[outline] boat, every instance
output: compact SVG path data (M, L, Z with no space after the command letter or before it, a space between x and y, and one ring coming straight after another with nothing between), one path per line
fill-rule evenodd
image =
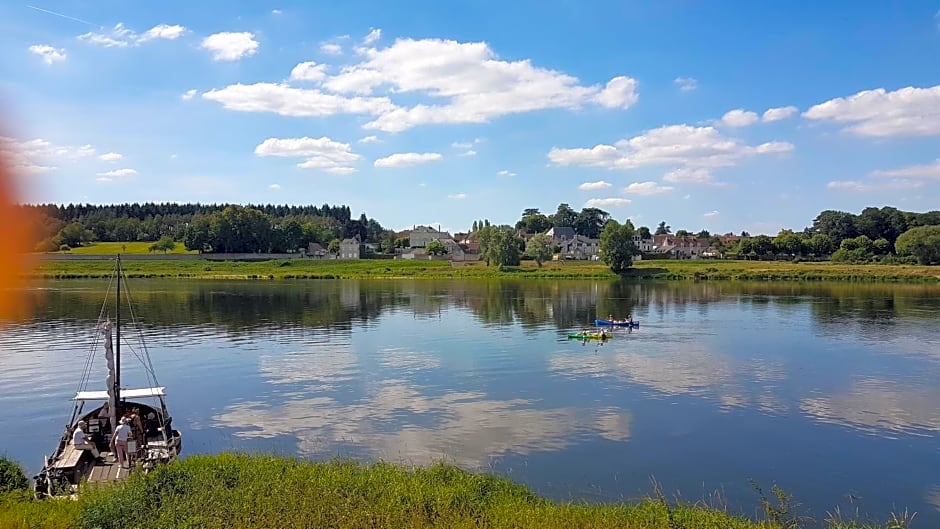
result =
M612 336L606 333L598 333L591 332L587 333L568 333L568 338L571 339L587 340L588 339L598 339L603 340L610 339Z
M148 472L157 466L175 460L182 448L180 431L172 427L172 418L167 410L165 387L159 385L141 332L126 333L123 338L122 301L126 303L130 326L136 326L134 312L121 264L121 258L118 254L97 324L92 346L84 365L70 418L51 456L46 457L41 471L33 477L36 497L62 496L75 497L82 483L108 484L122 481L135 472ZM149 388L127 388L122 383L122 340L136 359L140 360ZM128 462L122 466L110 445L111 436L121 422L130 426L127 444ZM103 346L103 354L107 368L104 389L88 389L99 344ZM88 446L76 448L72 437L80 423L85 437L98 453L99 457ZM108 314L111 302L112 286L114 291L114 324ZM139 343L132 345L127 335L139 337Z
M639 321L623 322L618 322L609 320L601 319L595 319L595 326L605 326L628 327L639 327Z

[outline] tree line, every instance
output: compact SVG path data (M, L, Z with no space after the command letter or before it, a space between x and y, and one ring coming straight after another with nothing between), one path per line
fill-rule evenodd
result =
M20 206L33 224L33 231L40 240L36 251L52 251L69 248L96 241L111 242L137 241L160 242L158 249L164 249L168 241L182 241L188 249L209 252L294 252L312 242L328 245L341 238L358 236L362 242L382 243L391 238L387 244L392 247L394 239L391 232L383 227L377 220L368 218L365 213L354 219L348 206L332 206L242 205L164 204L148 203L112 205L63 205L45 204Z

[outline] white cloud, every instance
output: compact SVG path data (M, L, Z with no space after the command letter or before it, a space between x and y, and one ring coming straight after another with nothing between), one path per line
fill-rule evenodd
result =
M673 82L678 86L680 90L686 92L690 91L694 91L697 87L698 81L693 78L681 77L677 77Z
M602 180L595 182L585 182L579 185L578 189L587 191L594 190L599 190L608 188L612 187L612 184Z
M797 107L793 106L781 107L771 108L765 111L762 116L762 122L772 122L786 119L796 114L798 111Z
M296 80L316 82L322 81L326 76L326 69L327 65L323 64L319 64L313 61L298 63L292 70L290 76L290 80Z
M470 149L477 144L482 143L484 140L480 138L476 138L472 141L458 142L453 142L451 147L458 149Z
M341 55L343 51L341 45L334 43L322 43L320 46L320 51L325 54L330 55Z
M378 137L374 135L370 135L362 138L357 142L360 143L366 144L370 143L381 143L381 141Z
M638 96L636 92L637 83L634 79L623 76L619 76L610 80L602 91L593 98L594 102L602 106L609 108L621 108L626 109L632 106L638 100Z
M899 179L888 182L867 183L858 181L832 181L827 184L827 189L840 190L846 190L860 192L873 192L910 189L921 187L923 186L923 182Z
M663 181L671 183L704 184L718 186L724 186L725 184L714 180L710 170L703 168L690 168L686 167L673 170L666 173L663 177Z
M27 49L34 54L40 56L45 64L50 65L56 62L64 61L67 57L67 55L64 48L57 48L47 45L32 45Z
M129 177L134 176L138 174L136 170L128 168L118 169L96 174L96 176L106 178L118 178Z
M477 153L474 149L470 149L462 153L458 154L458 156L463 157L467 157L476 156Z
M509 171L510 170L501 170L497 172L497 176L512 177L517 176L517 173Z
M22 141L12 138L0 136L0 152L10 165L13 172L33 175L56 170L57 166L51 165L60 161L73 161L94 156L96 152L95 148L90 145L85 145L77 147L71 146L57 146L46 140L38 138L30 140Z
M381 38L381 28L373 28L370 32L363 40L363 44L367 46L371 45L377 41Z
M708 217L709 218L719 216L720 212L716 210L712 210L703 214L704 217Z
M282 14L282 10L278 9L274 9L270 12L274 15L278 15Z
M674 190L674 188L670 186L662 186L655 182L651 181L645 182L635 182L628 185L624 190L625 193L632 194L643 195L647 196L668 193Z
M255 54L260 44L255 40L253 32L220 32L205 37L201 43L200 47L211 52L213 60L218 61L234 61Z
M265 140L255 148L254 153L258 156L267 156L303 158L302 162L298 163L297 167L307 169L320 169L328 173L344 175L357 171L351 165L362 157L352 151L350 144L338 142L324 136L319 138L302 137L298 138L269 138Z
M889 92L882 88L864 91L848 97L835 98L812 107L803 113L803 117L814 120L835 122L847 126L844 130L854 135L872 137L909 136L925 136L940 135L940 85L927 88L908 87Z
M721 122L728 127L745 127L755 123L759 119L757 114L753 112L740 109L736 109L728 112L722 117Z
M174 25L160 24L148 30L138 39L138 42L145 42L151 40L157 39L174 40L183 36L190 32L189 30L183 26L179 25Z
M630 96L629 87L632 80L625 78L614 78L607 88L580 85L576 78L560 72L533 66L529 60L508 62L500 59L485 42L461 42L437 39L398 39L391 46L381 49L364 49L362 53L366 59L361 63L345 67L341 73L326 80L323 86L336 93L370 94L381 86L393 93L423 95L444 100L443 104L421 103L409 108L396 108L386 112L365 127L390 132L399 132L419 125L449 123L485 123L493 118L505 115L554 108L578 108L598 98L605 104L627 105Z
M584 205L585 208L607 208L622 207L630 204L632 200L624 198L591 198Z
M203 98L221 103L226 109L248 112L272 112L280 115L297 117L318 116L326 116L338 114L363 114L376 115L396 108L387 97L356 97L350 98L333 94L327 94L315 89L303 89L293 88L285 84L257 83L249 85L237 84L220 89L211 90L202 94Z
M924 178L940 178L940 158L931 163L923 165L916 165L896 169L884 170L878 170L871 173L871 176L880 177L896 177L907 178L911 177Z
M279 184L275 183L270 185L269 184L268 188L274 190L280 190L281 188L281 186Z
M457 194L452 194L447 196L447 198L451 199L460 200L467 198L469 196L465 193L459 193Z
M769 142L754 146L744 145L733 138L725 137L714 127L695 127L685 124L666 126L650 130L639 136L618 141L613 145L600 144L590 148L563 149L554 148L547 154L551 163L561 166L587 166L626 170L645 166L670 165L691 168L710 168L734 166L739 159L754 155L791 152L793 145L785 142Z
M396 153L386 157L375 160L374 166L378 168L384 168L407 167L439 160L443 157L440 153L418 153L411 152L407 153Z
M123 155L113 152L109 152L99 156L98 158L103 161L110 162L117 161L123 158Z
M181 95L181 99L185 101L190 100L196 95L198 91L195 89L190 89L185 92Z
M117 23L109 33L98 33L90 32L80 35L77 39L96 45L107 47L122 47L135 46L148 41L161 39L166 40L174 40L189 33L188 29L180 25L158 24L140 35L128 28L122 23Z

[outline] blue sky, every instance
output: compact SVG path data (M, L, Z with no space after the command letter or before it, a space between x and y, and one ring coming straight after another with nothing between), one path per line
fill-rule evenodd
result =
M704 1L610 2L539 1L277 2L128 3L112 1L66 0L0 5L0 104L7 119L4 132L29 201L110 203L144 201L346 204L394 229L427 223L462 231L478 218L512 224L528 206L551 212L563 201L577 209L592 205L650 227L665 219L674 229L774 233L782 227L803 228L824 208L857 212L870 204L919 211L940 208L940 2L708 2Z

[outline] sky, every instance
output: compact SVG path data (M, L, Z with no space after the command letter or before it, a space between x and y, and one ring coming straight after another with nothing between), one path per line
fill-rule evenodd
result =
M513 225L526 207L554 213L559 203L604 209L615 219L652 227L664 220L675 230L766 233L805 228L822 209L858 212L864 207L890 205L912 212L940 207L940 2L880 2L590 1L481 0L180 2L54 1L0 4L0 112L4 117L1 148L12 156L25 201L67 203L188 202L217 203L345 204L395 230L427 223L460 232L478 218Z

